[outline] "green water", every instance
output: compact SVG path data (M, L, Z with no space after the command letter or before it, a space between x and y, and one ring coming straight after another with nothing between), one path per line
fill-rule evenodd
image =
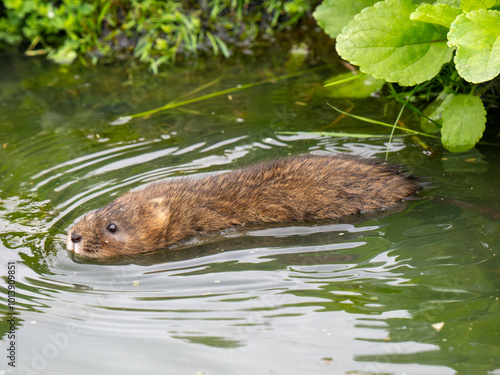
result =
M482 147L464 154L439 153L430 157L409 137L396 137L389 146L391 161L402 163L429 185L418 199L387 213L344 222L301 223L252 227L222 233L177 252L164 251L120 264L104 265L74 261L65 250L65 230L84 213L105 204L124 191L158 179L220 171L291 154L344 152L383 158L387 147L387 138L363 139L281 134L291 130L327 130L382 134L388 131L345 118L333 123L338 115L326 106L326 102L359 115L392 122L400 108L380 97L366 100L326 99L320 83L333 74L345 71L341 64L292 79L273 82L118 125L109 125L118 117L155 108L219 79L213 86L197 91L196 96L289 73L277 56L264 62L203 62L154 77L144 71L122 67L81 68L48 66L43 61L2 57L0 65L0 266L3 277L0 302L2 349L0 374L379 374L500 374L500 253L500 205L497 198L500 175L499 148ZM10 323L11 313L15 314L15 368L8 365ZM15 263L15 301L8 299L8 261Z

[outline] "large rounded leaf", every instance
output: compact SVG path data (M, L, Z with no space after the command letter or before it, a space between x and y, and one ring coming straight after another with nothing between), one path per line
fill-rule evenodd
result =
M493 10L486 10L482 9L461 15L451 24L451 28L448 34L449 44L457 47L456 55L454 60L458 73L466 80L473 83L479 83L491 80L500 73L500 12Z
M461 152L472 148L481 138L485 129L486 117L486 112L480 98L469 95L457 95L448 102L443 112L443 121L441 131L443 145L449 150L453 152Z
M331 38L336 38L343 28L345 26L364 8L374 5L379 0L324 0L316 9L313 14L314 17L318 23Z
M461 8L454 7L447 4L438 4L434 5L428 4L421 4L410 16L410 20L417 20L423 22L438 24L448 28L450 28L451 24L455 21L456 17L460 15L462 12Z
M500 1L498 0L461 0L460 5L460 6L464 11L469 12L473 10L484 9L488 9L500 5Z
M447 29L438 25L410 20L410 15L415 11L416 7L411 0L386 0L379 2L372 7L366 8L349 23L338 37L336 47L341 57L353 64L359 66L361 71L372 75L377 78L405 86L409 86L424 82L434 77L440 70L443 64L451 60L453 49L447 45L446 35Z

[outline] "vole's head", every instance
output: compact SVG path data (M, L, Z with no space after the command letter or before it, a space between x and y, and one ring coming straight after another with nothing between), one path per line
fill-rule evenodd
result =
M144 200L138 199L135 193L129 193L106 206L87 214L69 230L67 237L67 249L80 257L101 258L123 255L132 255L155 250L162 247L165 228L168 221L168 207L164 206L165 202L164 198L157 198Z

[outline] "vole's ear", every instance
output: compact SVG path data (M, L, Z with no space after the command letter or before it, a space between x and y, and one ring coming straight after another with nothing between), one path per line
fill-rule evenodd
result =
M151 204L152 210L151 214L155 221L155 227L165 227L169 223L170 219L170 204L167 204L166 199L162 197L154 198L149 200Z

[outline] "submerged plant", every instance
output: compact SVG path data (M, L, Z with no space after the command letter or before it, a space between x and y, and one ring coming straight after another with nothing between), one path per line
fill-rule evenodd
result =
M314 15L320 26L333 38L337 38L336 49L342 58L359 67L360 71L389 83L396 83L401 86L423 85L413 96L426 91L426 97L437 97L432 111L424 111L430 126L423 130L430 131L435 130L440 131L443 144L450 151L458 152L470 149L480 140L484 132L487 112L482 97L492 87L492 81L500 72L500 11L500 0L439 0L431 4L418 4L410 0L325 0L316 10Z

